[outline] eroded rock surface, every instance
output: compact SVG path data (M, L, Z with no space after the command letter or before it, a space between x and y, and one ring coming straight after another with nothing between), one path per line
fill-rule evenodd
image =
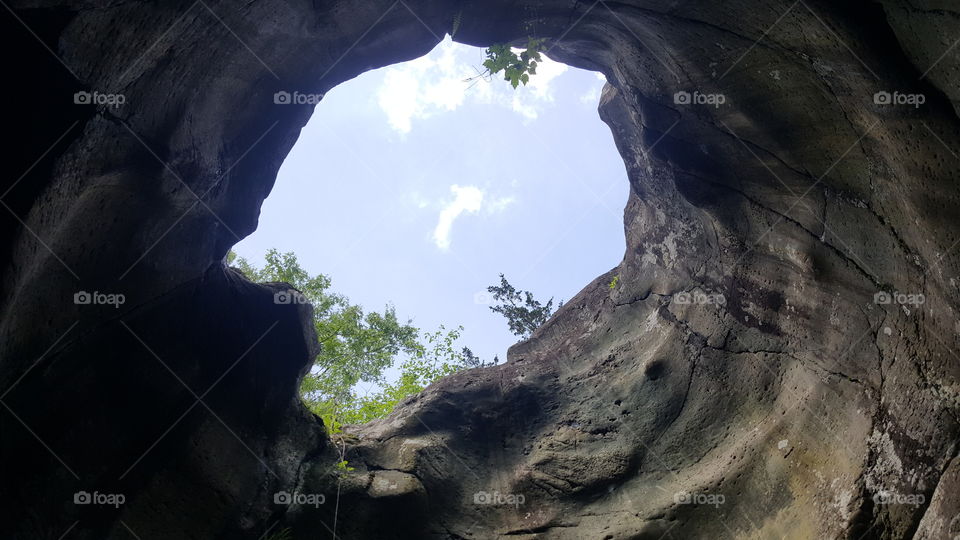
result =
M960 325L957 320L960 13L952 2L891 0L842 4L786 1L410 2L14 2L2 23L23 44L14 61L36 106L13 106L17 144L4 164L0 368L4 538L256 538L288 528L295 537L384 538L953 538L960 534L957 469ZM258 210L311 107L274 103L276 91L318 94L366 70L423 55L454 27L459 41L478 45L524 39L531 32L551 39L550 57L607 75L599 112L612 130L630 177L624 260L573 298L530 340L513 347L505 365L456 374L404 403L390 416L331 442L294 396L315 345L304 306L275 304L273 288L250 284L222 264L228 248L255 228ZM121 306L74 304L79 290L125 295ZM117 506L73 504L77 491L125 495ZM124 96L123 106L73 104L78 91ZM323 494L324 504L291 504L277 493ZM341 456L356 470L335 471Z

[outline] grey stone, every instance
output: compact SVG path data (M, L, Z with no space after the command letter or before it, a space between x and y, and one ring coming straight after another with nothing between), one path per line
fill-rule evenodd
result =
M6 538L157 538L256 538L288 527L295 537L384 538L949 538L957 535L958 349L958 87L957 10L950 2L827 3L741 0L727 2L389 1L311 2L14 2L4 16L4 33L20 41L11 64L26 104L11 103L13 146L4 162L0 294L1 535ZM530 32L553 39L549 57L607 75L599 113L610 127L630 178L624 261L588 285L531 338L511 348L505 365L455 374L408 400L387 418L350 430L335 444L296 399L297 386L316 348L307 306L276 304L272 296L283 288L251 284L222 263L228 248L256 228L260 205L313 107L274 103L275 92L319 94L367 70L424 55L457 19L457 41L478 45L525 39ZM120 507L72 504L78 491L124 494ZM124 95L120 107L72 104L79 91ZM80 290L125 295L119 307L73 303ZM277 504L279 493L324 494L325 504ZM886 104L877 93L924 97L922 106ZM338 472L341 449L355 471Z

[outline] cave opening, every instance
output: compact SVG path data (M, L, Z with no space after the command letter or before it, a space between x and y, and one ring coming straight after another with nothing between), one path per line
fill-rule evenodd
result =
M958 533L957 313L958 223L947 210L957 207L959 20L953 11L885 2L849 7L823 2L693 2L407 1L266 2L116 2L89 6L13 3L0 19L18 40L20 94L43 107L13 106L19 146L8 162L2 318L0 421L4 474L0 536L14 538L316 538L558 538L850 537L943 538ZM629 173L631 195L622 219L626 249L617 269L601 274L530 340L515 346L511 363L446 376L382 420L357 426L332 439L299 402L296 387L316 350L305 306L277 303L282 284L256 285L223 265L225 253L252 230L281 163L313 111L300 97L329 91L328 105L358 74L425 55L447 32L470 44L517 43L533 34L552 41L559 61L604 72L610 81L600 107ZM382 114L390 148L374 150L372 132L304 149L334 149L309 180L330 190L291 192L314 205L279 205L284 177L262 215L269 228L271 205L317 226L306 231L330 248L371 257L342 271L317 263L353 300L373 309L388 301L431 328L397 293L423 294L426 284L398 278L405 265L390 255L399 250L442 294L442 306L464 303L495 319L472 296L502 270L521 288L565 300L572 292L539 288L503 267L507 245L551 247L483 214L484 204L512 196L466 174L501 163L504 152L467 166L478 147L465 139L492 111L464 129L439 129L430 159L410 159L408 146L431 122L463 116L464 107L411 122L405 140ZM413 229L396 215L410 189L391 150L436 182ZM517 185L533 189L494 215L501 220L530 200L547 209L563 183L535 163ZM450 221L448 253L435 244L440 212L468 185L483 193L481 209ZM529 137L508 147L525 160L563 161L582 152L580 131L552 129L574 145L549 153ZM550 270L593 261L584 240L568 260L550 261ZM467 254L480 260L444 273L440 261ZM123 94L123 108L90 100L96 93ZM270 246L303 254L304 246L266 241L250 258ZM496 122L498 139L528 130ZM569 229L578 216L561 210L557 220ZM541 213L535 231L558 231ZM365 211L342 208L352 199L366 202ZM491 239L495 251L481 251L475 239ZM457 288L475 271L483 282ZM353 157L335 173L334 157ZM565 116L543 113L532 125Z
M416 350L392 345L391 325L382 323L395 309L398 325L406 322L419 330L417 341L435 364L460 368L505 362L507 348L529 336L563 300L572 298L586 285L621 262L624 247L623 214L629 188L622 161L609 129L596 114L605 80L601 73L571 67L545 56L527 84L514 89L500 76L482 76L484 48L460 44L447 37L423 57L366 72L321 94L280 91L274 96L275 106L317 105L279 171L277 181L262 207L257 230L234 246L230 261L255 279L266 265L295 265L312 276L326 275L325 288L309 298L318 307L317 330L322 346L333 351L319 354L300 391L308 406L336 428L341 423L326 413L332 393L350 388L338 401L379 400L407 375ZM551 307L523 332L512 332L503 316L490 309L501 302L487 288L498 284L500 274ZM350 300L332 308L320 307L340 295ZM417 380L422 385L446 370L438 369ZM346 419L370 420L371 414L345 414ZM293 274L259 274L262 282ZM353 306L366 315L342 317ZM389 349L387 356L364 351Z

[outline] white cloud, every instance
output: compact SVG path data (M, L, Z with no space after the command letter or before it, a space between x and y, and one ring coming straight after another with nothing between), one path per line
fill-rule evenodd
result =
M513 111L523 116L529 120L533 120L537 118L539 113L537 107L532 104L530 104L528 100L524 100L518 95L514 95L511 101L511 107Z
M454 111L468 101L483 104L493 104L511 109L529 121L537 118L545 106L554 100L554 80L569 69L567 66L544 57L528 84L515 90L497 75L492 81L477 80L465 82L469 78L477 76L483 58L478 49L455 43L447 38L428 55L415 60L387 68L382 84L378 91L378 104L386 115L389 125L400 134L408 134L412 129L414 122L444 112Z
M433 240L436 246L442 250L448 250L451 244L451 233L453 225L457 218L465 213L482 213L485 217L502 212L517 201L513 196L491 197L478 187L474 186L460 186L455 184L450 186L450 190L454 195L453 200L444 203L440 212L437 224L433 232Z
M554 101L552 81L569 69L565 64L553 61L544 56L542 61L537 67L536 74L531 76L528 85L519 88L514 92L511 102L511 109L530 120L536 119L542 110L544 105Z
M537 98L542 100L553 101L552 86L551 88L552 81L567 71L570 68L565 64L553 61L546 57L543 57L543 61L538 65L536 74L530 78L527 88L532 90L533 95Z
M601 91L601 87L597 86L591 88L585 93L580 97L580 101L586 105L593 105L597 104L600 96Z
M387 115L388 121L393 128L401 133L408 133L411 129L411 119L420 113L420 107L416 98L419 91L419 83L414 74L408 71L391 69L386 72L383 86L379 92L378 99L380 107Z
M464 212L476 213L481 209L484 194L480 189L474 186L463 186L453 185L449 188L455 195L454 199L441 210L437 224L434 230L433 239L436 246L442 250L448 250L451 243L450 236L454 221Z
M594 106L598 103L603 87L606 82L605 76L599 72L595 72L596 79L599 81L598 84L593 85L589 90L580 97L580 101L586 105L590 106Z
M387 68L383 82L378 92L378 102L381 108L386 114L391 127L402 134L410 133L412 127L412 120L425 118L442 111L453 111L464 103L468 84L463 81L469 76L468 65L458 56L462 56L462 47L447 39L428 55L406 63Z
M511 196L492 199L489 204L485 205L484 212L487 214L493 214L502 212L509 206L515 203L516 199Z
M403 195L406 203L418 209L422 209L426 208L430 205L430 201L418 190L412 190Z

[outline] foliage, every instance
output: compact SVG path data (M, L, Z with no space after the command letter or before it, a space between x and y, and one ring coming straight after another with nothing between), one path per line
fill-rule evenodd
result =
M553 312L553 301L552 297L544 304L536 300L531 292L518 290L509 283L503 274L500 274L500 285L487 287L488 292L492 293L494 299L498 304L490 307L491 310L502 315L507 319L511 332L525 339L548 320ZM562 306L562 300L558 307Z
M408 396L418 393L434 381L468 367L460 353L455 350L454 344L459 338L463 328L448 331L442 326L436 332L423 334L423 343L416 351L402 360L399 367L400 375L396 381L383 384L380 390L369 395L356 397L347 408L340 411L341 422L347 424L360 424L389 414L398 403Z
M529 81L531 75L535 75L538 63L542 61L541 51L544 43L544 39L535 39L531 37L528 41L526 49L517 54L509 44L493 44L485 50L486 59L483 63L485 70L481 76L494 76L502 71L504 80L508 81L515 90L521 83L526 85Z
M331 433L337 433L343 424L362 423L388 414L398 402L407 396L418 392L437 379L464 368L473 367L477 360L472 354L468 357L455 350L454 343L460 336L463 327L445 333L443 326L436 332L424 334L409 321L401 322L392 306L388 305L380 312L364 312L362 306L351 304L345 296L331 292L331 279L323 274L312 276L301 267L295 255L270 249L265 256L266 265L259 269L232 253L228 254L227 262L243 272L251 280L259 282L284 282L296 289L314 306L314 323L321 348L309 373L305 376L300 389L301 398L311 411L321 417ZM406 358L400 365L401 376L397 382L387 384L383 372L401 357ZM381 385L382 389L373 395L360 396L355 389L360 384Z
M487 367L498 364L500 359L496 355L493 360L489 362L483 361L472 352L472 350L467 347L463 347L460 354L461 354L462 361L467 368Z
M618 284L620 275L616 275L611 281L609 285L609 289L612 290L616 288Z

